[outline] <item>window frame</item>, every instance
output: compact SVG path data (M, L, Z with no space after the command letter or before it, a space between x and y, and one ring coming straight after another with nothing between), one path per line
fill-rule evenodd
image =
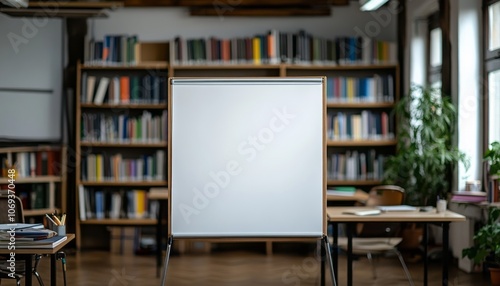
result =
M496 71L500 71L500 47L492 51L489 50L489 7L492 5L500 2L500 0L483 0L483 61L484 65L483 72L483 82L484 80L483 91L484 98L483 105L483 132L484 136L483 145L483 155L489 148L490 137L489 130L490 123L489 106L489 73Z
M433 67L431 64L431 32L433 29L440 28L442 33L443 31L440 20L440 14L438 10L432 14L428 16L427 20L428 24L427 30L426 51L426 68L427 66L426 83L430 85L436 82L440 81L442 84L442 68L443 64L441 61L441 65ZM441 42L442 52L443 50L443 45Z

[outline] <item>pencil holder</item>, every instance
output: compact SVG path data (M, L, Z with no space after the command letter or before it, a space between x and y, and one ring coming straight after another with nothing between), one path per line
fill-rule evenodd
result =
M56 232L58 236L65 236L66 234L66 225L57 225L51 224L50 229Z

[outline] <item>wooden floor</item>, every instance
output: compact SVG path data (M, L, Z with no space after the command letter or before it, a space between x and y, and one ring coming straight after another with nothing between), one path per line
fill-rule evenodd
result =
M169 265L167 279L167 285L201 285L205 286L218 285L319 285L319 263L312 251L277 251L271 256L267 256L261 251L236 249L232 250L215 251L211 254L172 255ZM112 255L107 252L89 251L67 255L67 286L93 285L120 286L136 285L143 286L160 286L160 278L156 277L156 266L154 256ZM408 285L402 269L396 257L385 257L376 259L377 279L373 280L371 269L367 259L361 258L354 262L354 285L384 285ZM481 274L468 274L450 266L449 285L459 285L470 286L489 285L488 277ZM441 265L439 261L430 262L429 285L441 285ZM423 285L423 263L408 263L415 285ZM338 285L346 285L346 259L340 255ZM50 285L49 268L49 258L44 258L40 267L45 285ZM63 285L62 271L58 272L58 285ZM2 280L2 285L15 285L12 280ZM326 285L333 285L328 277ZM34 281L34 285L39 285ZM327 269L327 278L329 273Z

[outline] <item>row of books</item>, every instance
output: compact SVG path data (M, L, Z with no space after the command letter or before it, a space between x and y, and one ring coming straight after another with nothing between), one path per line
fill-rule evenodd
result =
M397 63L397 51L395 42L387 42L365 37L338 37L334 39L327 39L314 36L302 30L295 33L271 30L264 34L240 38L223 39L214 37L207 38L189 39L178 37L170 41L170 62L178 65L201 64L215 64L219 63L228 64L278 64L276 63L343 65L359 64L363 65Z
M361 78L351 77L327 77L327 102L394 102L394 81L392 75L377 75L377 74L372 77L365 77Z
M377 154L373 148L372 150L365 152L354 150L356 151L346 151L346 153L333 153L328 156L327 161L327 175L329 179L336 180L379 180L383 178L384 163L386 156L383 154Z
M132 65L136 63L136 48L138 41L137 35L105 35L103 40L87 39L84 49L85 64L112 65Z
M359 113L336 112L330 111L327 116L328 121L327 130L327 138L333 140L373 140L394 139L394 124L393 119L389 117L388 113L384 111L380 112L364 110Z
M60 150L40 150L42 151L32 152L4 153L0 155L0 159L2 162L2 167L6 169L15 168L16 170L16 174L18 178L40 176L55 175L59 175L61 170L60 159L61 157Z
M112 104L157 104L166 102L167 86L167 80L165 76L149 75L139 76L139 75L104 77L97 77L93 75L88 75L85 71L82 75L80 101L83 103L88 103L101 104L105 103Z
M89 188L79 186L79 198L80 220L93 219L123 219L156 218L159 205L157 201L148 201L147 190L135 189L126 190L122 189L117 190L115 189Z
M166 171L165 150L156 150L155 154L149 154L134 158L123 158L121 153L111 155L106 153L94 154L89 154L81 158L81 177L83 181L97 182L112 181L110 182L125 181L158 181L165 180L166 176Z
M48 183L35 183L33 184L15 184L15 190L16 194L21 200L22 205L24 210L44 209L50 207L50 187ZM7 184L0 184L0 192L7 194L9 189Z
M124 115L116 115L100 113L83 113L81 125L81 138L82 142L114 142L118 143L137 142L147 143L156 142L165 142L167 138L167 111L163 110L161 115L153 115L150 111L143 110L142 114L138 116Z

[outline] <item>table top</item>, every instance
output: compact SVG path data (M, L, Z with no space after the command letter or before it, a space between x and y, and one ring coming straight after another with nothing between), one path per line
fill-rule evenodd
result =
M458 222L466 220L465 216L447 210L446 212L438 213L435 210L427 212L413 211L399 211L383 212L376 215L358 216L360 215L345 214L342 212L349 210L362 210L375 209L372 207L328 207L326 211L329 221L340 222Z
M75 238L75 234L68 234L66 235L67 239L66 240L62 242L54 248L24 248L26 249L20 248L16 248L15 251L9 250L7 249L9 248L0 248L0 254L8 254L11 252L15 252L15 254L54 254L58 252L72 240Z

